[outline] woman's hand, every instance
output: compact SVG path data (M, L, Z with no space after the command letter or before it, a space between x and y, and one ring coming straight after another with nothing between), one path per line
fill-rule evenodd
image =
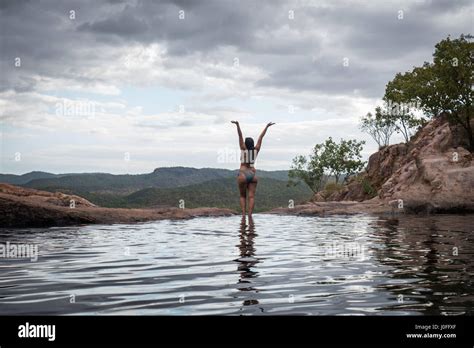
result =
M271 122L269 122L266 126L267 128L273 125L275 125L275 123Z

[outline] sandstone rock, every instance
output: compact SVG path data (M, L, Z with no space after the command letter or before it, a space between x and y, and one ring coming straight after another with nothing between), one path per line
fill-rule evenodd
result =
M377 197L373 199L364 201L365 202L349 201L316 202L298 205L291 209L287 208L278 208L271 211L268 213L275 214L302 215L317 215L321 216L334 215L346 215L369 214L394 214L391 208Z
M98 207L85 199L78 196L59 193L53 193L4 184L0 184L0 227L39 227L90 224L131 223L165 219L184 219L202 216L225 216L237 214L230 209L210 208L184 209L174 208L146 209L118 209ZM75 201L74 206L70 204L71 200Z
M311 202L324 202L326 200L321 193L317 192L319 193L317 193L312 197Z
M7 184L0 183L0 194L2 194L19 197L26 197L30 200L38 202L43 202L46 204L69 207L73 201L75 206L84 207L94 207L95 205L87 200L81 197L74 195L70 195L59 192L54 193L33 189L25 188Z
M403 199L407 211L452 212L474 211L474 165L471 152L461 147L453 147L453 136L448 122L441 117L433 120L419 132L417 136L408 146L417 148L409 154L413 155L402 161L400 171L388 178L379 191L379 196L384 199Z
M390 202L403 201L405 211L418 212L422 211L435 212L474 212L474 165L472 153L464 147L467 143L465 134L456 126L451 126L445 117L442 115L433 119L418 131L407 144L397 144L385 147L370 156L366 171L356 179L349 182L344 189L337 193L327 197L326 201L337 200L365 201L371 198L367 191L368 182L376 192L380 200L390 207Z

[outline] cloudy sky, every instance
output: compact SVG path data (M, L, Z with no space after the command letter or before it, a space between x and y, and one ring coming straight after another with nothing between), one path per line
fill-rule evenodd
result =
M245 136L256 137L268 121L277 123L267 134L257 167L263 169L288 169L294 155L308 153L315 144L323 141L328 137L366 139L365 158L376 149L376 144L358 130L358 119L381 102L385 85L395 74L430 60L435 44L449 35L456 37L463 33L473 33L473 1L431 0L279 1L173 0L151 1L40 1L0 0L0 84L1 172L19 174L38 169L58 173L77 172L144 173L162 166L176 166L237 168L232 155L237 148L237 134L230 120L239 119Z

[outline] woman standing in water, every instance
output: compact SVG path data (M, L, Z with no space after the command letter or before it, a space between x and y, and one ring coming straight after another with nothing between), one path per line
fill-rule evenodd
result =
M230 121L237 126L237 128L239 139L239 144L241 151L241 163L237 179L240 195L240 204L242 211L242 217L245 217L246 211L246 207L247 189L248 191L249 206L248 213L249 218L251 219L255 203L254 199L258 180L254 163L262 145L262 142L268 128L276 123L269 122L266 126L259 137L256 145L254 145L254 141L252 138L248 137L243 140L242 132L238 121Z

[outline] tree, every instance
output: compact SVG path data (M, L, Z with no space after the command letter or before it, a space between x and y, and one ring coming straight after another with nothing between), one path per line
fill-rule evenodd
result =
M362 156L361 152L366 141L359 142L354 139L348 140L343 140L342 138L339 144L334 143L331 137L325 142L325 147L327 150L324 154L326 157L326 167L330 174L334 176L337 184L339 183L339 179L343 177L346 179L364 168L365 162L361 161ZM327 145L332 142L331 146Z
M396 132L402 134L404 138L405 142L408 142L413 134L414 134L414 130L418 129L422 125L425 123L425 119L415 117L411 112L405 113L406 112L398 114L394 117L392 117L392 121L395 127Z
M361 124L360 126L361 130L367 133L375 140L378 145L379 149L385 146L389 145L390 138L392 134L396 131L396 126L388 116L382 111L381 107L376 107L374 115L370 112L361 118Z
M330 136L324 143L315 145L312 153L307 157L301 155L294 158L289 172L290 184L295 184L300 181L305 182L310 188L315 193L321 190L326 182L327 175L333 175L337 184L342 177L346 178L361 170L366 163L361 161L361 153L364 141L359 142L355 140L342 140L339 144L334 142Z
M382 117L387 123L391 124L395 128L395 132L401 134L404 138L405 142L408 142L416 130L426 122L425 118L421 117L417 117L413 112L417 107L415 103L399 103L389 100L385 102L385 110Z
M411 71L401 74L397 74L394 79L387 84L384 99L400 103L410 103L433 118L441 113L446 114L451 123L459 125L465 130L471 151L474 151L474 137L471 122L473 115L473 108L472 101L474 97L474 91L472 87L474 82L474 43L471 35L461 35L459 39L453 40L449 37L436 44L432 63L426 62L420 67L416 67Z
M314 193L316 193L321 190L324 186L326 179L324 173L324 169L319 161L318 156L314 158L314 154L309 156L309 160L304 156L301 155L294 158L293 162L288 175L290 179L288 185L293 186L299 183L299 181L303 181Z

